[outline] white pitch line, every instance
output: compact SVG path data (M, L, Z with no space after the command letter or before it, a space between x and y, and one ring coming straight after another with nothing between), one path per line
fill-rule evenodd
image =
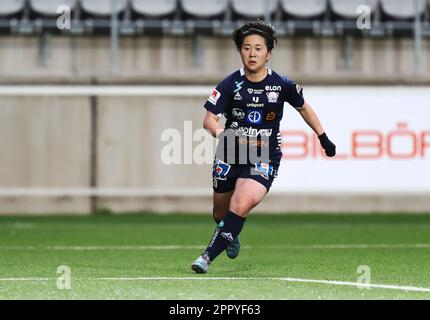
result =
M196 250L204 248L204 244L199 245L126 245L122 246L118 245L94 246L13 246L0 246L0 250L27 250L68 251L66 250L75 251L124 250ZM241 249L400 249L421 248L426 249L430 248L430 244L422 243L416 243L414 244L336 244L318 245L320 244L312 245L243 245Z
M387 249L410 248L430 248L430 244L417 243L415 244L330 244L322 245L318 244L312 245L272 245L267 247L274 248L281 248L304 249Z
M9 281L13 282L14 281L33 281L37 282L46 281L50 281L58 279L59 278L45 278L39 277L41 278L34 277L31 277L27 278L0 278L0 281L5 281L5 282Z
M408 286L377 284L366 284L353 282L330 280L307 279L284 277L204 277L206 276L199 277L194 277L110 277L88 278L82 278L77 280L115 281L279 281L301 283L323 284L330 285L347 286L359 288L398 290L412 292L430 292L430 288ZM57 278L37 278L33 277L31 278L0 278L0 281L11 281L9 282L18 281L53 281Z
M39 247L35 246L0 246L0 251L3 250L40 250L57 251L55 250L64 251L84 251L119 250L193 250L200 249L204 248L204 245L142 245L140 246L43 246Z

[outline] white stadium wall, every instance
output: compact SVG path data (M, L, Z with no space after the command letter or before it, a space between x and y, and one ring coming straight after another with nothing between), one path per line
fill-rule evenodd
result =
M2 36L0 48L0 84L47 84L65 83L88 84L93 82L111 84L129 83L142 84L208 84L216 82L234 69L240 62L240 58L230 37L202 37L199 42L196 37L173 37L169 36L157 37L120 37L117 59L118 69L116 73L112 73L111 40L104 36L77 36L69 37L49 35L43 36ZM410 38L395 37L352 39L348 42L345 37L280 37L279 42L274 51L270 64L273 69L291 76L303 82L320 85L367 84L430 84L430 42L428 38L423 39L420 71L415 73L414 56L414 40ZM347 44L352 45L348 50Z
M142 86L130 87L18 87L2 86L0 90L0 213L45 213L87 213L92 209L107 209L117 212L138 211L207 213L211 211L211 151L206 154L206 164L196 164L193 155L205 137L212 141L208 134L194 136L192 147L185 145L201 127L204 113L203 104L213 87L167 87ZM304 95L318 113L329 135L337 145L338 156L334 159L327 159L322 155L315 137L294 109L287 105L282 123L284 160L270 194L255 211L264 212L430 212L430 90L425 87L322 87L304 86ZM181 164L164 164L161 159L172 132L176 132L181 140ZM91 111L95 106L97 110L96 119Z
M282 124L284 131L283 138L285 142L283 149L284 153L285 165L273 187L273 191L282 192L340 192L367 193L378 192L391 193L395 192L408 193L430 193L430 92L429 88L409 87L313 87L305 90L305 95L308 102L315 107L329 135L337 145L337 157L328 159L321 152L317 140L298 113L287 107Z

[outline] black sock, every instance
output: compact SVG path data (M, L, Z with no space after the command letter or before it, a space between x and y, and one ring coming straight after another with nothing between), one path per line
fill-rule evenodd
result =
M203 254L202 254L210 264L219 254L227 248L231 241L237 237L241 231L245 222L246 218L241 217L231 211L229 211L221 222L218 224L210 243Z

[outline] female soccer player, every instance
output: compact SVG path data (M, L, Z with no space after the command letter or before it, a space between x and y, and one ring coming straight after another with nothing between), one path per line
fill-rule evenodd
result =
M214 259L225 250L229 258L235 258L239 253L240 245L238 236L250 211L259 204L268 192L277 173L282 155L280 148L281 139L279 128L283 113L283 106L286 101L295 108L318 136L321 144L327 156L331 157L336 154L336 147L328 138L315 112L303 97L303 88L286 77L280 75L266 67L276 43L275 30L269 25L259 19L242 26L233 33L233 39L241 56L243 67L226 78L215 88L204 106L207 111L204 121L204 127L215 137L220 139L213 167L213 216L217 224L215 231L207 248L192 264L191 269L197 273L206 273ZM226 119L224 130L218 122L222 114Z

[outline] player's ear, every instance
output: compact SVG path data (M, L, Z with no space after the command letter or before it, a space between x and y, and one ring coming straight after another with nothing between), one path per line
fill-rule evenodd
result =
M268 51L267 57L266 58L266 62L267 62L271 59L272 53L272 51Z

